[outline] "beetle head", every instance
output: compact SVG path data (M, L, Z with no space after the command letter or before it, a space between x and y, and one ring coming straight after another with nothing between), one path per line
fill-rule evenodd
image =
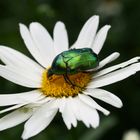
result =
M53 72L51 68L48 70L47 76L49 80L50 78L53 74Z

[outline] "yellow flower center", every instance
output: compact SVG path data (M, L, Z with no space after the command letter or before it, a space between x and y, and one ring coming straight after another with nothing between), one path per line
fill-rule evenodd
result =
M46 70L43 72L42 79L42 84L41 89L40 89L43 94L47 96L54 97L62 97L75 96L79 94L77 93L82 93L83 90L87 85L90 81L91 79L91 74L87 73L82 73L82 72L72 75L68 75L68 77L72 84L71 84L64 79L63 75L52 75L48 80L47 74L48 70Z

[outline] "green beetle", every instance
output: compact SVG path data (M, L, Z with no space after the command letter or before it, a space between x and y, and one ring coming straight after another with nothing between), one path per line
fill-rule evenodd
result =
M68 83L73 85L71 81L69 80L68 75L75 74L80 72L84 72L88 70L92 69L98 66L99 64L97 53L96 55L92 50L93 49L87 48L83 48L81 49L71 49L67 51L65 51L57 55L54 59L52 63L51 67L48 71L48 75L47 73L48 78L52 76L53 74L58 75L63 75L65 79Z

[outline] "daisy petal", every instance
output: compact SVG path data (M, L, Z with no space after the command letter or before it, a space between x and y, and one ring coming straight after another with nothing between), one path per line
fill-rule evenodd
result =
M0 119L0 131L13 127L25 121L29 118L30 118L30 117L32 114L32 110L24 111L24 108L21 108L7 115Z
M31 35L33 39L33 40L35 43L36 47L38 50L43 59L45 63L43 66L46 67L50 66L53 60L55 55L53 45L53 41L47 30L39 23L35 22L34 22L30 24L30 29Z
M3 46L0 46L0 59L7 65L15 67L22 69L26 69L26 71L28 70L29 72L34 73L37 75L39 74L41 76L43 69L42 67L26 56L19 52L11 48Z
M34 75L36 74L29 73L26 71L24 70L26 69L18 69L13 67L0 65L0 76L10 81L22 86L33 88L39 88L41 84L41 77L38 75Z
M33 106L35 104L38 105L36 106L41 105L50 101L54 100L54 98L52 97L48 97L46 98L47 97L43 95L45 98L44 98L40 100L39 99L36 103L36 100L34 104L33 102Z
M93 108L98 110L102 112L106 115L109 115L110 112L99 105L91 98L88 96L83 94L79 94L79 97L81 100L82 101Z
M65 107L66 101L65 97L61 97L63 98L57 99L56 104L57 102L56 106L59 107L59 112L61 112L62 113Z
M90 127L90 125L95 128L98 127L99 123L99 116L97 111L88 105L82 102L79 98L80 97L74 97L76 98L72 98L71 101L71 106L74 113L76 117L79 121L83 121L84 124L88 127Z
M68 37L66 29L64 23L60 22L57 22L54 28L53 37L54 35L54 47L56 54L57 55L62 52L68 50L68 44L69 46L68 41Z
M117 59L120 55L118 52L115 52L113 53L101 61L100 60L99 66L95 69L97 70L103 67L107 64Z
M18 104L21 104L31 102L29 103L34 102L42 99L45 97L37 90L33 90L33 91L21 93L13 94L0 94L0 106L6 106Z
M92 47L93 51L97 54L99 54L99 53L101 50L106 39L108 31L111 27L110 25L105 25L107 26L102 27L98 32L95 39Z
M57 113L57 109L55 108L56 109L52 108L54 109L51 108L52 102L50 103L48 103L43 106L36 111L30 119L26 122L24 127L24 131L22 135L22 137L24 140L34 136L38 134L40 132L44 130L50 123L56 114Z
M28 29L25 25L21 24L20 25L20 32L25 44L26 44L26 46L29 51L32 55L39 63L40 64L45 67L46 67L46 62L46 61L48 61L43 58L39 49L36 45L32 38L30 33Z
M118 108L121 108L123 106L122 102L118 97L111 93L105 90L101 89L87 89L84 93L98 99L103 101L109 104Z
M0 111L0 114L13 110L17 109L18 108L22 107L28 103L23 103L25 104L18 104L11 107L9 107L5 109Z
M127 61L120 64L118 64L114 66L112 66L108 68L102 70L98 72L94 75L94 78L101 76L116 70L127 66L134 63L138 62L139 59L140 61L140 57L135 57Z
M99 16L93 16L89 19L88 20L83 27L79 35L77 40L73 46L70 48L77 48L75 49L84 48L90 48L94 40L96 32L98 27L99 21Z
M135 63L137 64L133 64L125 68L118 70L114 72L112 72L103 76L102 76L95 78L94 79L87 87L88 88L96 88L101 87L117 82L122 80L134 74L138 71L140 71L140 63Z
M77 121L75 116L71 109L70 102L69 98L67 99L65 99L65 105L63 111L61 112L62 114L63 119L68 129L71 129L72 124L75 128L77 125Z

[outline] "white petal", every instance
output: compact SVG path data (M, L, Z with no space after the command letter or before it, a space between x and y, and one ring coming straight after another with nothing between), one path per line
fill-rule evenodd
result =
M48 103L46 104L36 111L30 119L26 122L24 127L24 131L22 135L22 137L24 140L36 135L45 129L50 123L56 114L57 113L57 109L55 108L52 109L51 107L52 103Z
M120 55L118 52L115 52L113 53L101 61L100 60L99 66L95 69L97 70L103 67L107 64L117 59Z
M117 82L122 80L134 74L138 71L140 71L140 63L135 63L137 64L133 64L127 67L116 71L105 75L100 77L95 78L87 87L88 88L96 88L101 87Z
M85 103L93 108L98 110L102 112L106 115L109 115L110 112L99 105L91 98L88 96L83 94L79 94L79 98Z
M94 75L94 78L101 76L116 70L127 66L134 63L138 62L139 59L140 61L140 57L135 57L125 62L118 64L114 66L112 66L108 68L102 70L98 72Z
M0 114L13 110L17 109L21 107L22 107L28 103L23 103L25 104L18 104L11 107L9 107L5 109L0 111Z
M75 49L81 48L85 48L89 47L90 48L94 40L96 32L98 27L99 21L99 16L94 16L88 19L88 20L83 27L80 33L79 34L77 41L75 43L71 48L77 48Z
M40 64L45 67L46 67L46 59L45 61L41 54L38 48L32 38L30 33L28 29L25 25L21 24L20 25L20 32L25 44L26 44L27 49L29 50L32 55L39 63Z
M98 127L99 123L99 116L97 111L95 110L97 109L94 109L81 101L79 98L80 97L74 97L76 98L72 98L71 101L71 107L74 113L74 114L78 120L83 121L84 124L88 127L90 127L90 125L95 128Z
M57 22L54 28L53 37L54 35L54 47L56 54L56 55L64 51L68 50L68 44L69 46L68 41L68 37L66 29L64 23L60 22Z
M34 73L29 73L24 69L20 69L9 66L6 66L0 65L0 76L10 81L22 86L33 88L39 88L41 85L41 77L38 75L32 74Z
M32 110L30 108L28 111L24 111L24 108L21 108L7 115L0 119L0 131L13 127L27 120L32 114Z
M103 101L109 104L118 108L121 108L123 106L122 102L118 97L111 93L105 90L101 89L87 89L84 93L98 99Z
M42 99L34 103L34 104L38 105L42 104L41 105L50 101L54 100L56 98L52 97L48 97L44 96L46 97Z
M106 39L108 31L111 27L110 25L105 25L107 26L102 27L98 32L95 38L95 40L92 47L93 51L97 54L99 54L99 53L101 50Z
M63 110L61 109L62 116L65 123L68 129L71 129L72 125L75 127L77 126L77 121L75 116L71 108L71 104L69 98L67 99L65 99L65 107L64 105Z
M35 43L37 50L38 48L39 53L43 59L45 63L43 66L46 67L50 66L55 56L53 44L53 41L47 30L39 23L35 22L34 22L30 24L30 29L31 35L33 39L33 40Z
M39 100L43 99L45 97L37 90L33 90L33 91L21 93L11 94L0 94L0 106L6 106L18 104L29 103L29 102L32 103Z
M5 64L10 66L15 67L22 69L23 69L32 73L35 73L36 75L40 75L41 77L43 69L43 68L32 60L23 54L11 48L3 46L0 46L0 58Z

